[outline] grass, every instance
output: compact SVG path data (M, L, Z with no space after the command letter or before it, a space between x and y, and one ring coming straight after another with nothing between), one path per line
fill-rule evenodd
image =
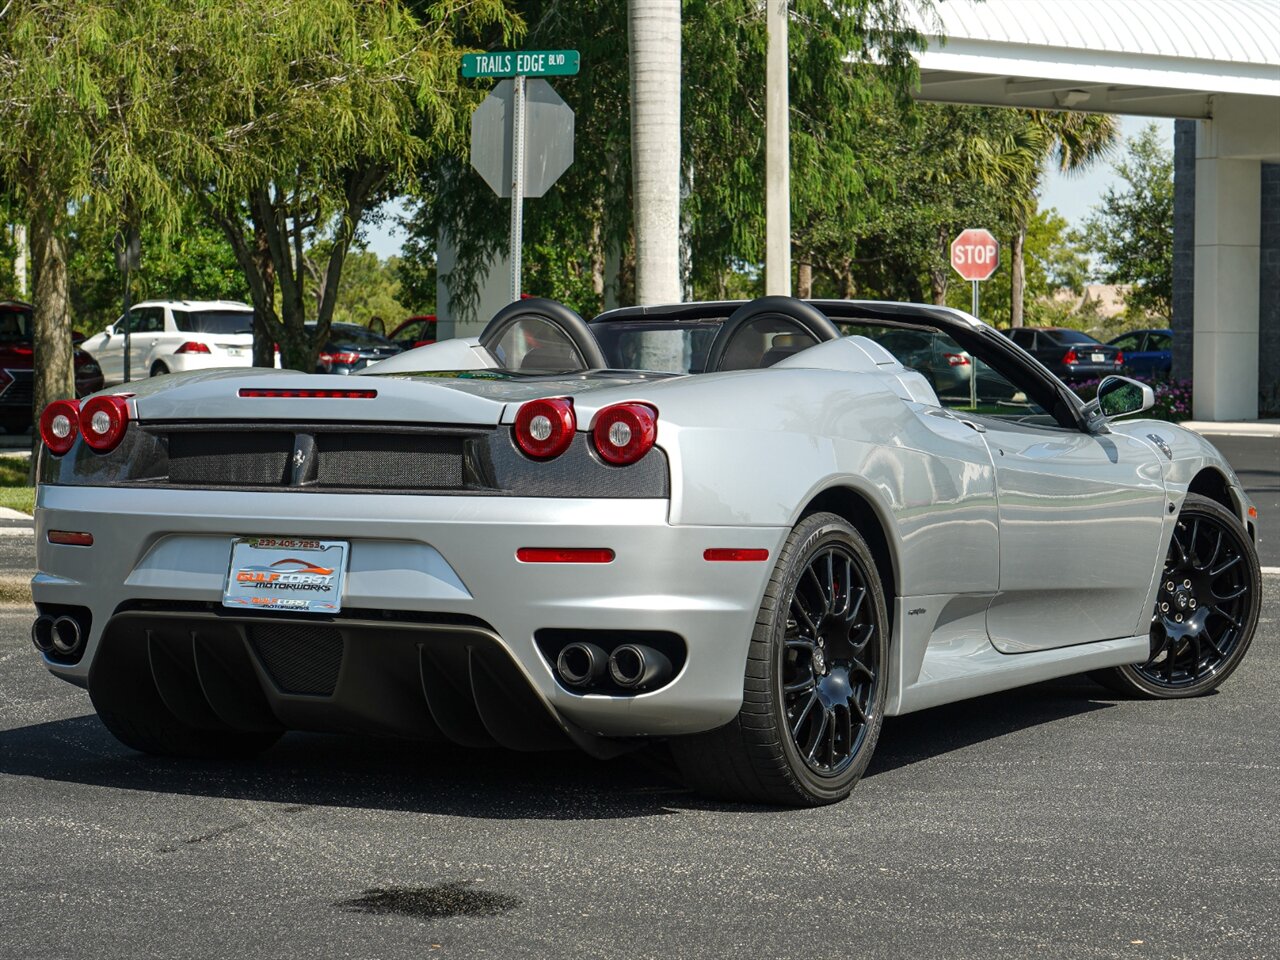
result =
M17 510L27 514L32 514L34 510L35 490L29 483L28 473L30 465L29 458L13 456L0 456L0 506Z

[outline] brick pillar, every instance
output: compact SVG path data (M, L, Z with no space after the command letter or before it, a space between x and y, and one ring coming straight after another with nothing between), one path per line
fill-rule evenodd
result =
M1262 164L1261 200L1259 355L1259 413L1266 415L1280 415L1280 164Z
M1195 204L1196 120L1179 119L1175 121L1174 144L1174 176L1172 328L1174 332L1172 366L1172 375L1175 380L1191 378L1193 369Z

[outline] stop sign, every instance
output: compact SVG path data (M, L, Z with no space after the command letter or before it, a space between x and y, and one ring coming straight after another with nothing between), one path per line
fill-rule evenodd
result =
M979 228L964 229L951 243L951 266L967 281L984 281L994 273L999 263L999 246L997 240L988 230Z

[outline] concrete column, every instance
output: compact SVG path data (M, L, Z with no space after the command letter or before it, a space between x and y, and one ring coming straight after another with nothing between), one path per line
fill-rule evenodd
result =
M1212 129L1217 120L1199 122L1195 176L1194 330L1194 416L1201 420L1253 420L1258 416L1258 364L1261 167L1259 159L1237 159L1217 155L1222 132Z
M465 306L450 292L449 276L456 263L457 251L450 235L442 230L437 239L437 336L439 340L478 336L490 319L510 302L509 297L510 262L508 257L495 254L485 275L479 279L474 302Z

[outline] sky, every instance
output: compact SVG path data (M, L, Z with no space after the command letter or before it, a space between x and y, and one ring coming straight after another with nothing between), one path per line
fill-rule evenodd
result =
M1071 175L1062 174L1050 163L1043 184L1040 200L1041 209L1056 208L1072 227L1079 227L1088 216L1093 206L1099 203L1105 189L1120 182L1112 168L1112 163L1104 159L1090 169ZM1160 130L1166 147L1172 151L1174 119L1124 116L1119 118L1122 136L1127 140L1136 137L1147 124L1155 122ZM1122 148L1117 151L1116 157L1122 155Z
M1105 190L1119 181L1108 161L1102 161L1093 168L1078 174L1063 175L1050 165L1044 180L1040 202L1041 209L1056 208L1072 227L1079 227L1090 213L1091 208L1099 202ZM389 214L379 224L368 227L366 237L367 247L383 259L399 254L405 238L396 221L407 210L403 201L396 201L385 210ZM1149 123L1157 122L1167 146L1172 149L1174 123L1172 119L1126 116L1120 118L1122 136L1126 139L1134 137Z

